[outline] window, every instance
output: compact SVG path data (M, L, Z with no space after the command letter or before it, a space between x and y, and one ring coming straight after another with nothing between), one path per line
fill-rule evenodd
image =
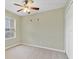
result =
M15 20L9 17L5 17L5 38L7 39L16 38L16 25Z

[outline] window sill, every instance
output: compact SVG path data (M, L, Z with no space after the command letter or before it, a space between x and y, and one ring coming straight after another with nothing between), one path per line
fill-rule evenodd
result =
M5 38L5 40L9 40L16 39L16 37L13 37L9 38Z

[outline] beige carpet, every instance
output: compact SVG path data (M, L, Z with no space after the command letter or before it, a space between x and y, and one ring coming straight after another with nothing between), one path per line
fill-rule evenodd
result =
M6 55L6 59L67 59L66 55L63 53L61 53L57 52L44 49L32 47L21 45L19 46L17 46L13 48L6 50L5 57Z

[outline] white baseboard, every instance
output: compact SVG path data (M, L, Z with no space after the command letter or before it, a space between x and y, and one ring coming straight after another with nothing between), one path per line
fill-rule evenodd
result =
M68 54L66 50L65 53L67 57L67 59L70 59Z
M8 48L12 48L16 46L21 45L31 46L39 48L41 48L54 51L61 52L65 53L65 50L63 50L52 48L45 47L36 45L24 43L17 43L12 45L11 45L5 48L5 50L10 49Z
M65 53L65 50L56 49L52 48L45 47L36 45L24 43L20 43L27 46L31 46L41 48L50 50L60 52Z
M9 46L5 47L5 51L6 50L10 48L12 48L21 44L22 43L15 43L17 44L13 44Z

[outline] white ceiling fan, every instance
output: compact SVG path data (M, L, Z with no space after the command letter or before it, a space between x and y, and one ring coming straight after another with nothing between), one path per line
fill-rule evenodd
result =
M25 0L23 4L22 5L15 3L13 4L22 8L16 11L18 12L23 11L28 13L29 15L32 9L33 10L39 10L39 8L38 7L34 7L31 5L35 2L32 0Z

